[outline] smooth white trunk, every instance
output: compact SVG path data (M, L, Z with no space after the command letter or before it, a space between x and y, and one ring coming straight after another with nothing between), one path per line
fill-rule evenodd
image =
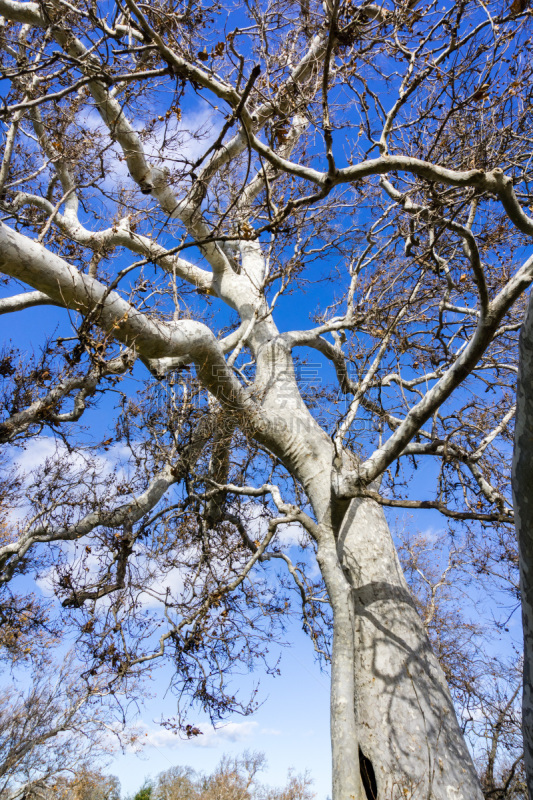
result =
M520 334L519 363L512 482L516 529L518 538L524 647L523 702L523 722L524 756L529 797L533 799L533 591L533 393L533 293L530 298L528 311Z
M331 670L331 693L330 716L332 752L332 800L365 800L357 754L358 735L355 708L354 635L354 620L352 590L339 564L334 538L329 535L319 547L318 559L334 612Z
M345 510L331 495L331 465L333 458L331 443L315 433L313 425L309 426L305 437L294 433L298 427L291 428L291 414L286 415L289 432L286 461L305 487L321 525L322 537L318 547L318 560L328 592L334 616L332 662L331 707L331 732L333 771L333 800L483 800L481 786L457 720L443 672L434 654L405 580L382 508L372 500L358 499L351 501L338 531L331 519L342 517ZM292 408L292 412L297 421L302 411Z
M443 672L434 654L406 583L382 508L369 499L352 500L340 531L338 549L344 573L352 588L354 623L354 646L353 659L357 737L356 749L364 777L366 795L369 800L396 800L408 798L424 800L482 800L483 796L478 778L459 726Z

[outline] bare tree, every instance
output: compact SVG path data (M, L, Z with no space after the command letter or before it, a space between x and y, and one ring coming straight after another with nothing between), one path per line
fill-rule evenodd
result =
M42 793L45 798L61 798L61 800L120 800L120 783L116 777L104 774L101 770L96 770L92 768L82 767L75 770L74 775L68 778L60 777Z
M298 776L290 772L285 787L278 789L267 787L259 782L259 773L267 766L263 753L245 751L241 756L234 758L224 756L212 774L198 773L188 767L174 767L159 774L156 779L149 784L153 800L312 800L315 796L311 789L311 781L308 775Z
M3 221L0 225L0 267L11 282L31 289L2 299L3 314L51 304L70 335L49 334L35 373L7 357L5 372L21 388L1 427L6 443L46 430L58 431L58 449L39 472L18 481L29 502L0 551L0 573L6 582L37 559L42 571L49 564L67 615L78 621L89 674L125 677L168 656L176 665L175 691L217 717L232 708L251 709L228 685L230 669L265 657L266 644L296 598L318 652L331 658L331 718L334 800L411 797L481 800L482 788L463 737L444 675L403 575L382 507L433 509L484 537L484 525L503 532L513 525L508 468L516 370L515 344L533 271L533 259L523 256L531 235L530 13L526 3L458 3L250 2L238 13L219 5L115 3L2 0L5 146L0 173ZM76 424L105 389L117 416L113 435L90 445L76 438ZM289 524L301 526L302 561L291 561L279 533ZM107 473L101 456L118 441L129 454ZM307 288L319 285L309 305L310 324L296 315ZM318 387L308 378L318 361L329 380ZM185 717L175 722L191 736L200 732ZM431 483L411 479L421 463ZM154 378L136 393L142 370ZM322 579L309 567L316 558Z
M6 800L18 798L61 796L67 786L88 798L88 793L82 791L82 784L87 788L89 771L100 760L106 760L116 744L116 737L121 732L124 742L128 734L120 729L109 705L102 702L110 692L80 678L80 669L70 656L59 670L56 663L40 658L37 675L26 689L3 689L0 695L0 796Z

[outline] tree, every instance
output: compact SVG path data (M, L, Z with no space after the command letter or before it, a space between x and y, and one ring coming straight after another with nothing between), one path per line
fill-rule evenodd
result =
M290 771L286 786L280 789L270 788L258 783L258 774L265 768L266 762L264 754L246 751L240 757L232 758L224 756L212 774L200 774L187 767L173 767L159 774L153 783L145 784L151 791L150 796L157 800L312 800L315 796L310 787L312 782L307 775L297 776Z
M120 800L120 783L116 777L107 775L97 770L82 767L75 771L74 776L69 779L59 779L44 793L45 797L56 798L63 800Z
M520 576L522 599L522 618L524 638L523 707L524 758L526 769L529 796L533 793L533 698L531 686L533 667L533 600L532 595L533 543L532 539L533 523L529 493L532 453L530 441L532 422L531 369L532 335L532 316L530 302L522 327L520 339L520 355L517 388L517 403L512 482L517 534L520 558Z
M56 588L69 619L77 621L90 672L125 677L167 656L176 664L175 690L218 717L228 709L250 709L225 682L236 662L249 668L292 606L289 580L301 603L302 620L319 653L331 656L331 719L335 800L394 797L482 798L482 788L458 724L446 681L403 575L382 507L432 509L480 534L491 525L502 542L513 521L508 472L516 368L515 345L533 272L533 259L523 256L533 230L529 212L531 39L528 3L454 3L250 2L239 12L218 5L116 3L2 0L5 145L0 175L3 221L0 226L0 267L11 282L31 289L2 299L3 314L56 305L62 335L50 331L33 363L7 350L2 371L13 387L1 431L12 446L47 429L60 443L43 468L19 482L31 505L0 551L0 567L6 583L37 558L41 569L55 562ZM102 393L116 422L111 436L97 423L92 444L76 434ZM286 524L299 524L305 553L294 564L278 539ZM307 290L313 327L298 312ZM185 716L176 723L190 736L200 732ZM147 598L162 600L162 615L146 610ZM101 459L118 442L114 470ZM328 381L312 385L318 363ZM322 577L316 582L309 565L315 557Z
M98 761L106 762L117 743L135 743L135 733L127 728L119 690L112 682L92 678L83 672L83 666L76 659L74 653L66 651L63 634L54 615L51 601L38 598L34 593L12 592L7 585L0 599L1 630L0 641L0 661L7 670L7 678L0 687L0 796L5 800L60 797L66 793L70 800L120 800L116 779L106 778L94 768ZM8 525L5 521L3 539L9 539ZM50 655L60 653L63 648L62 659Z
M134 796L134 800L151 800L153 792L153 788L151 784L147 782L145 783Z
M26 689L3 689L0 694L0 796L4 799L61 797L66 793L70 800L118 800L116 787L111 779L97 779L99 774L94 771L94 764L99 760L105 760L113 748L111 732L116 725L108 707L102 704L102 698L108 692L80 678L72 656L58 669L57 663L41 658L38 665L38 674Z

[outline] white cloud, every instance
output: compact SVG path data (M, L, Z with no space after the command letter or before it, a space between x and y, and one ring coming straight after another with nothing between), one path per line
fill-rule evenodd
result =
M23 450L18 450L16 456L13 460L13 465L25 474L40 466L49 458L54 456L57 451L57 444L55 440L50 437L41 436L35 438L29 439Z
M246 525L248 533L252 539L262 539L266 534L268 526L268 518L263 515L263 506L251 500L245 504ZM290 549L291 547L301 545L304 533L300 524L295 522L291 523L282 523L277 528L276 535L276 539L281 546Z
M89 462L93 463L100 477L108 476L116 467L127 471L127 463L130 455L129 450L119 443L111 446L105 454L91 455L86 454L82 451L77 450L70 452L62 441L49 436L37 436L28 440L23 449L17 449L12 463L21 473L29 474L43 467L46 461L50 459L63 461L66 469L85 469Z
M180 747L186 744L198 747L216 747L225 743L238 743L247 741L256 733L259 726L256 721L247 721L243 722L231 722L216 728L209 724L197 726L202 730L202 734L187 740L181 738L173 732L161 727L148 727L145 723L139 726L139 738L144 748L154 747L158 749L172 747L170 748Z
M155 608L160 608L167 594L167 588L173 597L179 597L184 588L185 576L185 571L176 567L160 575L155 579L144 585L144 591L136 598L136 602L140 604L144 609Z
M200 102L197 107L183 114L179 121L174 114L167 119L156 124L151 135L143 140L142 144L147 159L151 165L171 170L182 167L188 163L193 163L202 155L215 140L219 132L213 110L210 106ZM107 162L105 178L100 184L101 188L109 192L116 191L120 185L133 186L122 151L117 143L107 148ZM78 116L78 124L80 128L103 136L102 144L109 144L107 127L103 122L100 116L94 109ZM133 129L140 130L143 126L139 120L132 120ZM155 109L154 116L158 113Z
M79 496L81 500L89 490L97 494L99 490L106 492L105 480L114 473L119 483L127 480L130 452L121 444L112 445L105 454L93 454L81 450L69 451L63 442L50 436L37 436L28 440L23 449L17 448L12 451L11 465L16 468L26 492L26 500L10 509L10 517L13 524L22 523L27 517L31 509L31 494L41 486L42 469L46 474L47 461L51 470L54 464L60 463L62 473L67 477L73 473L80 473L85 480L80 481L79 486L69 486L68 491L68 502ZM56 569L52 567L40 575L36 582L39 589L47 597L54 597L54 580L56 576ZM99 562L98 554L85 556L85 565L88 569L87 579L98 572ZM66 541L57 545L66 552L75 553L77 547L89 542L85 538L76 541Z
M130 466L129 460L131 456L129 450L120 444L112 445L105 454L94 454L82 449L69 451L62 441L49 436L38 436L29 439L23 448L13 448L11 458L11 466L17 470L28 499L41 481L42 471L47 475L47 468L52 471L55 465L61 465L61 474L67 478L76 473L83 477L78 487L72 485L69 490L69 501L78 495L81 500L88 490L97 494L99 490L106 491L105 482L114 473L118 482L127 482ZM30 503L21 502L18 506L11 507L10 516L14 523L22 521L27 515L30 509Z
M159 166L172 169L177 163L195 162L208 148L216 138L218 132L216 128L212 109L208 106L202 104L195 109L183 115L180 121L173 117L165 123L161 123L155 128L153 136L148 139L145 145L147 156L152 160L156 160ZM170 139L174 140L171 144L165 141Z
M303 531L301 525L297 523L280 524L277 529L277 539L281 545L289 548L293 546L297 546L301 544Z

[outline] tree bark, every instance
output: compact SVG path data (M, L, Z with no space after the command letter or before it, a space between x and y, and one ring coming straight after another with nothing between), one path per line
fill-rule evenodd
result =
M354 635L354 613L352 592L340 566L333 536L329 536L319 545L318 560L334 612L333 635L331 663L331 683L330 724L332 755L333 800L366 800L358 762L356 756L358 735L355 708Z
M481 786L457 720L444 675L434 654L404 577L382 508L372 500L357 499L352 501L340 531L337 548L344 575L351 587L354 625L353 670L357 740L352 744L353 759L358 759L366 800L396 800L408 798L424 800L483 800Z
M518 538L524 648L522 718L525 768L529 797L533 799L533 689L532 685L533 653L533 454L533 295L531 293L527 313L521 330L519 348L519 365L517 385L517 398L512 478L512 483L516 530Z
M405 580L382 507L370 499L354 499L343 516L346 505L334 499L331 490L331 467L334 458L333 445L297 401L296 387L292 386L295 397L282 418L274 393L266 391L262 402L271 414L280 413L278 451L283 461L305 488L321 530L317 556L334 615L331 678L331 730L334 800L484 800L480 782L459 726L444 674L433 651ZM288 383L282 396L291 397L290 364L284 364ZM345 469L354 461L347 455ZM282 362L279 352L272 362ZM340 527L331 521L341 517Z

